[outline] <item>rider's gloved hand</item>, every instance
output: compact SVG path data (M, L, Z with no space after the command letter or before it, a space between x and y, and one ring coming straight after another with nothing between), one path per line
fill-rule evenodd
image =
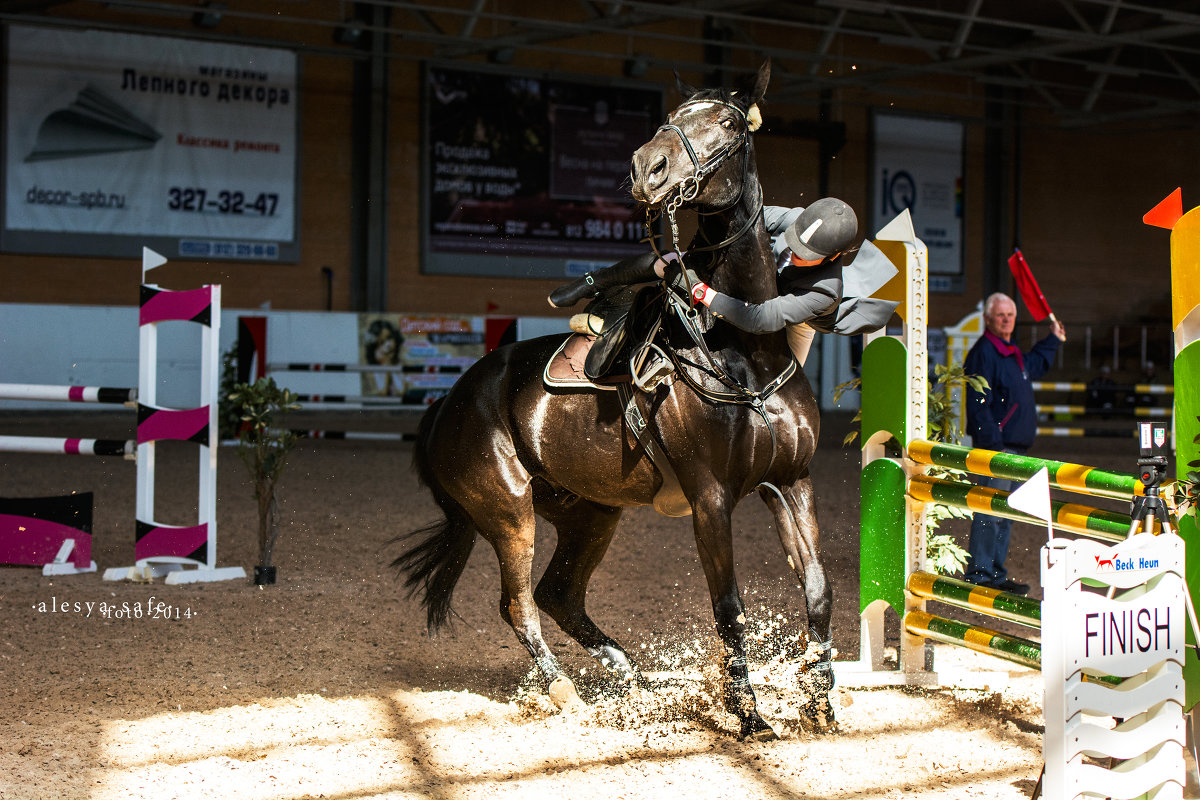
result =
M716 292L699 279L698 275L691 269L681 270L671 265L667 270L673 270L671 277L671 286L681 294L688 297L693 305L700 303L708 305Z
M679 264L676 262L669 264L666 268L666 276L672 287L684 295L688 295L691 291L691 287L700 282L696 273L691 269L681 269Z

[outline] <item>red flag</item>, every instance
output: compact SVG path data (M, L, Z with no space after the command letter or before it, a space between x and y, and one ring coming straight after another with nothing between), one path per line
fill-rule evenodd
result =
M1018 247L1008 259L1009 266L1017 285L1018 290L1027 308L1035 321L1041 321L1048 316L1053 318L1053 314L1034 277L1022 253Z

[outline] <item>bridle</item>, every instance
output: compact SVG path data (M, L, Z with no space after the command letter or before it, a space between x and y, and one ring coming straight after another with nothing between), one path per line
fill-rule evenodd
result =
M701 163L686 133L677 125L669 121L659 128L657 132L670 131L678 136L693 165L693 174L680 183L680 189L690 181L693 185L689 201L698 193L700 182L722 165L724 161L744 146L748 139L750 126L746 113L738 106L722 100L697 100L689 101L679 106L674 112L675 116L688 107L702 104L723 106L736 111L742 122L742 128L737 137L727 142L713 152L705 162Z
M681 207L695 199L706 179L715 172L732 156L740 150L743 157L743 176L748 170L749 149L746 145L749 139L750 125L746 112L736 105L720 99L696 99L684 103L675 109L673 116L678 116L679 112L689 107L701 104L723 106L736 112L742 123L741 129L737 136L714 150L705 161L701 162L689 138L683 129L669 120L655 132L671 131L677 135L693 166L692 174L684 178L676 187L665 209L671 229L671 249L682 259L683 254L678 245L679 234L676 213ZM719 243L692 248L691 252L703 252L723 249L749 231L762 209L763 198L760 186L756 211L747 217L747 221L741 228ZM740 185L738 195L728 206L705 213L710 214L720 213L736 205L741 201L745 186L744 180ZM653 212L648 208L645 226L653 243L654 239L652 230Z

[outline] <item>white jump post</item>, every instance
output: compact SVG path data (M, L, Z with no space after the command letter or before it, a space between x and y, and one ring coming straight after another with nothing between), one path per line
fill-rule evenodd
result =
M905 458L888 458L883 445L894 436L906 447L910 441L926 438L928 373L926 335L928 316L927 275L928 249L916 235L907 209L878 231L874 243L897 268L897 274L875 296L898 302L896 312L905 323L899 338L881 332L867 335L863 355L863 397L871 400L862 404L862 501L860 546L864 554L860 580L860 661L838 663L842 681L855 684L928 683L932 681L921 640L904 634L900 650L900 674L883 672L885 608L908 611L924 610L924 601L903 592L905 574L925 569L925 506L905 496L909 476L925 469ZM895 533L901 528L904 532L902 542Z
M110 568L104 572L104 580L138 579L165 575L167 584L219 581L246 577L243 567L217 568L216 480L218 431L220 285L210 285L188 291L170 291L142 282L139 315L139 366L137 442L137 493L135 563L132 567ZM158 323L177 320L194 322L202 326L200 406L188 409L169 409L156 406ZM187 526L164 525L155 520L155 494L156 442L162 440L191 441L199 446L199 495L196 525ZM143 274L167 261L161 255L143 248Z

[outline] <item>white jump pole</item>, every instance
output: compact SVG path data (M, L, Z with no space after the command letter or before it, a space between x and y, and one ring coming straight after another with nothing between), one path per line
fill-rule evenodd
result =
M135 405L137 400L137 388L126 388L87 386L20 384L2 383L0 387L0 399L57 402L72 402Z
M122 440L75 438L13 436L0 436L0 452L109 456L121 456L132 460L135 455L135 442L131 440Z

